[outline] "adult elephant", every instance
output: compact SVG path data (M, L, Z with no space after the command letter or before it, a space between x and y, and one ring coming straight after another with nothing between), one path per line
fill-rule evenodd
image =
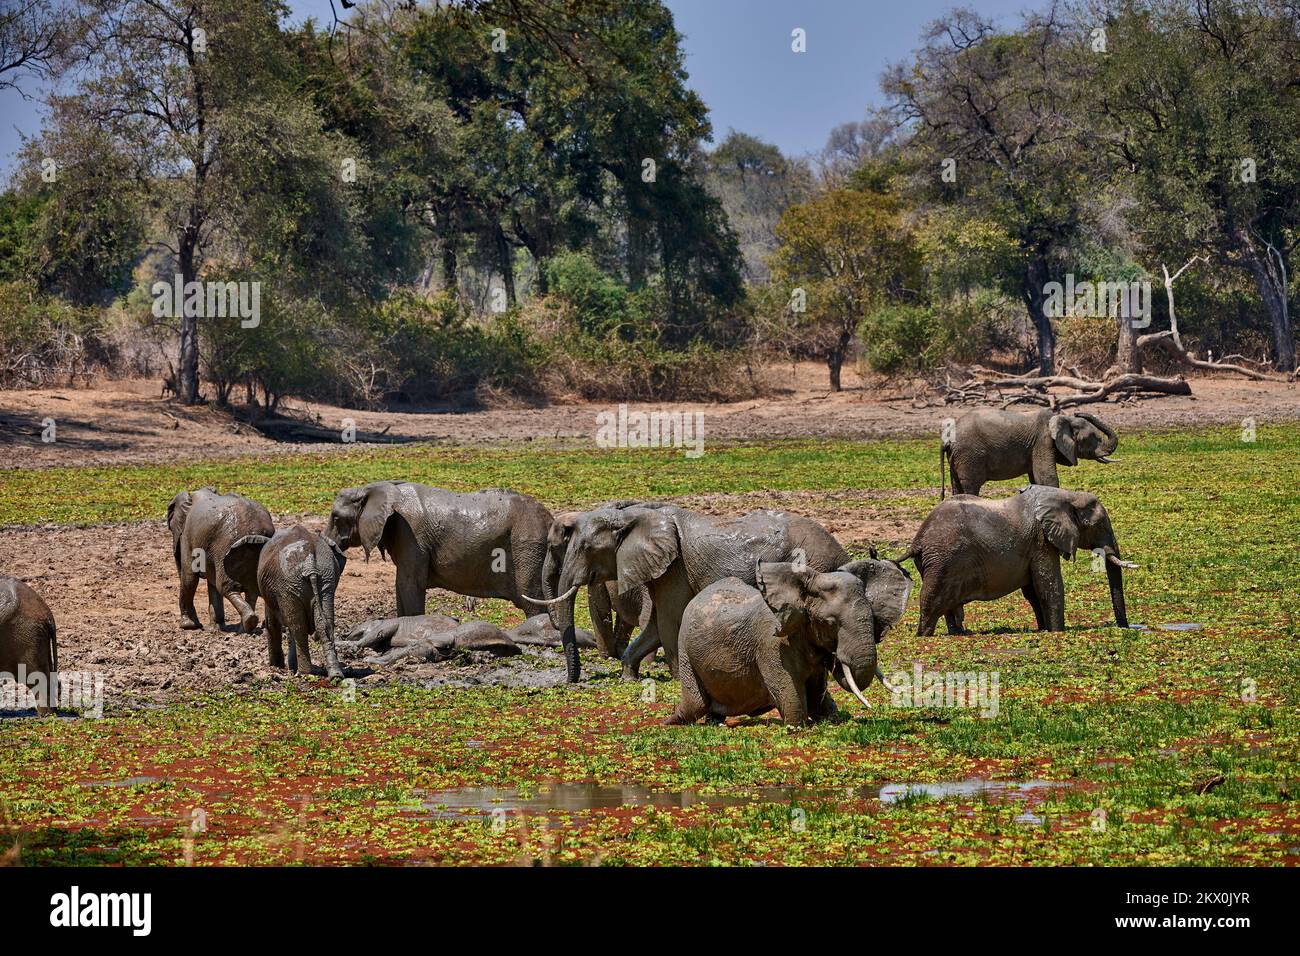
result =
M405 481L382 481L340 491L335 499L325 533L345 549L361 546L367 555L376 548L382 556L391 555L396 567L397 616L423 615L427 588L440 587L466 596L505 599L531 614L537 609L523 597L543 592L542 571L552 514L529 495L499 488L465 494Z
M648 590L653 608L649 622L623 655L623 677L636 680L640 661L661 644L671 671L677 671L677 641L683 613L689 600L713 582L732 576L753 585L756 563L789 561L816 571L829 571L846 563L849 557L839 543L816 522L779 511L760 510L735 518L713 518L672 505L605 507L572 516L567 546L555 586L556 597L541 602L551 605L553 622L563 636L568 680L574 682L580 677L580 664L573 638L574 597L581 586L616 580L620 595L644 585Z
M933 635L939 618L944 616L950 633L964 633L963 608L967 602L995 600L1020 589L1032 607L1039 630L1063 631L1065 626L1065 596L1060 557L1073 558L1077 550L1098 551L1104 559L1117 626L1128 627L1122 569L1137 566L1122 559L1108 513L1095 494L1032 485L1009 499L988 499L967 495L956 496L937 505L919 528L909 550L899 561L914 560L923 580L918 636Z
M827 687L828 674L866 706L870 706L862 691L880 673L876 645L903 614L913 582L897 563L874 560L853 561L832 572L797 571L790 563L760 563L756 571L756 588L732 577L712 584L689 602L684 615L680 637L682 697L668 724L691 724L703 717L757 716L775 706L788 726L836 717L837 709Z
M978 495L985 482L1027 476L1031 484L1059 487L1057 465L1074 466L1082 458L1108 463L1119 442L1116 432L1099 419L1087 413L1061 414L1047 409L1028 415L1004 410L976 409L956 420L952 432L941 441L941 500L944 496L943 482L944 458L948 460L954 494Z
M612 580L593 585L587 590L588 608L597 647L605 656L620 660L628 647L634 630L648 627L652 606L648 590L643 586L620 593L617 581ZM548 533L547 548L543 577L546 599L554 599L559 592L557 587L564 558L581 512L567 512L555 516ZM653 508L663 507L666 503L644 501L637 499L623 499L605 503L600 509L624 509L635 506Z
M254 633L258 625L255 608L258 597L256 580L236 581L225 572L225 559L235 542L248 535L272 536L275 530L270 514L262 504L235 493L221 494L210 486L193 492L182 491L174 497L167 510L167 523L173 539L173 552L180 583L180 626L184 629L201 629L194 604L199 579L206 579L211 617L210 628L219 631L224 623L224 599L228 599L239 613L243 632Z

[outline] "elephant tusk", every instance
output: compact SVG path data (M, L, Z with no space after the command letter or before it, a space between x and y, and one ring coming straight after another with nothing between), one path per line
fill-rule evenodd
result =
M1099 456L1096 460L1103 463L1113 463L1123 461L1119 458L1114 458L1107 456Z
M1131 569L1135 569L1139 568L1139 565L1133 562L1123 560L1117 557L1116 555L1107 553L1107 560L1111 563L1121 568Z
M872 706L859 689L852 674L851 668L842 664L841 668L851 691L858 700L867 708L871 708Z
M875 670L876 678L884 689L888 692L892 694L895 692L893 686L890 685L881 671L878 665L877 665Z
M579 588L579 585L575 584L564 594L553 599L537 599L525 594L520 595L528 602L538 605L546 605L546 606L558 604L567 600L575 594Z

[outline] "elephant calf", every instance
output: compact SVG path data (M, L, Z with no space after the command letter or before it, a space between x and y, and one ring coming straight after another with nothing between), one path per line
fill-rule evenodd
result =
M1085 413L1061 414L1048 410L1028 415L1007 411L977 408L956 420L951 436L946 435L940 446L941 500L944 496L943 482L944 458L949 460L953 493L978 495L985 482L1026 477L1033 484L1055 487L1059 485L1057 465L1075 466L1081 457L1108 463L1118 444L1117 434L1098 418Z
M173 552L180 583L181 628L198 630L202 627L193 604L199 579L207 579L212 629L219 631L224 623L224 598L230 600L240 615L242 631L254 633L259 623L254 610L258 596L257 581L251 580L242 584L231 579L225 571L224 563L232 544L247 535L271 535L276 532L269 512L259 503L234 493L222 494L209 487L192 492L182 491L175 496L167 509L167 523L173 537Z
M733 577L709 585L691 600L684 612L679 639L682 700L666 724L691 724L703 717L755 716L776 707L788 726L832 718L838 712L827 687L827 673L869 708L862 691L879 672L876 644L903 614L912 584L910 576L893 561L862 560L851 562L834 571L797 570L792 563L758 563L755 574L757 588Z
M937 505L919 528L909 550L899 561L914 560L923 580L918 635L933 635L938 619L945 616L949 633L963 633L964 606L967 602L994 600L1020 589L1033 608L1039 630L1063 631L1065 626L1065 599L1060 557L1073 558L1077 549L1100 550L1104 556L1116 621L1119 627L1128 627L1121 568L1137 566L1123 560L1107 512L1095 495L1032 484L1012 498L988 499L967 495L956 496Z
M17 681L34 687L38 713L47 715L55 706L58 698L57 683L57 646L55 621L51 611L42 598L26 584L12 577L0 576L0 674L7 674ZM33 686L28 678L41 675Z
M232 545L223 563L225 574L246 590L254 585L266 602L269 663L273 668L285 667L283 635L286 629L289 634L289 669L299 674L312 672L309 637L313 632L324 644L329 677L343 678L334 640L334 595L346 563L346 556L333 540L299 525L267 535L246 535Z
M404 658L412 658L432 662L447 660L460 651L485 651L499 657L519 655L523 651L507 633L495 625L484 621L468 621L447 631L426 632L421 636L415 633L395 636L390 650L376 659L377 664L386 666Z

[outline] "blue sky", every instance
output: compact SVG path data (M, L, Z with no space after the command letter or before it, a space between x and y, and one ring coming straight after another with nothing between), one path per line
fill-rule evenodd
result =
M950 0L715 0L666 0L685 39L690 84L709 106L717 140L733 127L774 143L790 155L820 150L830 129L839 123L862 118L868 106L879 101L879 77L888 64L905 57L916 46L923 26L959 3ZM10 174L21 133L34 134L40 127L40 104L0 90L0 176ZM1011 24L1021 10L1040 5L1029 0L978 0L969 4L989 16ZM288 0L295 20L314 15L327 23L331 19L329 0ZM791 33L796 27L806 31L807 51L798 55L791 50Z

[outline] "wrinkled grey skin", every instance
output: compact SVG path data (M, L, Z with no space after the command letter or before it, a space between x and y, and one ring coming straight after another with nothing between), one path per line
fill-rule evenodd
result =
M918 635L933 635L939 617L945 617L949 633L963 633L963 606L970 601L995 600L1019 589L1033 607L1038 630L1064 631L1065 624L1065 595L1060 566L1061 555L1072 559L1077 550L1103 549L1116 623L1128 627L1121 567L1125 566L1107 512L1095 495L1033 485L1013 497L993 500L961 494L938 504L923 522L903 560L914 559L923 581Z
M43 687L36 690L37 712L42 715L50 713L57 703L57 645L55 620L44 600L26 584L12 577L0 576L0 672L17 679L20 664L25 666L26 675L42 674L44 678Z
M589 612L598 649L607 657L621 659L636 628L645 629L648 625L652 608L648 590L643 585L620 594L617 581L608 581L587 588ZM555 516L548 532L546 557L543 573L546 599L554 598L560 592L556 590L563 563L579 512L569 512ZM607 503L600 508L622 509L635 506L660 507L663 503L634 500L621 500Z
M553 516L531 496L499 488L470 493L457 493L416 483L383 481L338 492L325 533L346 549L359 546L368 554L377 547L382 556L391 555L396 566L396 595L397 617L423 615L427 588L440 587L466 596L507 599L529 614L538 609L524 600L523 594L538 595L543 592L542 571L547 534Z
M340 653L355 653L367 648L380 652L429 642L437 642L443 636L461 627L462 621L442 613L416 616L367 621L352 628L337 646ZM562 638L546 614L539 614L503 632L517 645L558 646ZM596 644L590 632L577 628L577 640L580 647L594 648Z
M280 668L285 667L283 635L289 633L289 668L298 674L313 673L308 638L314 633L323 644L329 677L344 677L335 646L334 595L346 563L346 556L333 540L299 525L276 532L273 536L249 535L234 543L224 562L226 574L233 580L243 583L255 582L266 603L269 666Z
M225 573L223 564L230 547L243 536L255 534L270 536L275 532L270 513L259 503L236 493L221 494L209 487L192 492L181 491L168 506L167 523L173 537L173 554L180 582L181 628L198 630L202 627L194 606L194 598L200 577L207 580L212 630L219 631L225 623L223 597L229 600L240 615L241 630L254 634L258 625L255 609L258 593L255 580L246 589L235 584ZM193 570L196 549L204 553L201 573Z
M952 441L941 443L941 499L944 457L948 457L953 493L977 495L987 481L1014 479L1025 475L1032 484L1059 487L1057 465L1075 466L1080 459L1090 459L1108 463L1118 444L1118 435L1101 420L1087 413L1061 414L1046 409L1030 415L990 409L976 409L956 420Z
M621 595L640 586L648 587L653 608L650 621L623 654L623 678L637 680L639 662L661 644L671 671L677 673L677 640L683 612L689 600L713 582L732 576L751 584L758 561L800 560L815 571L834 570L848 561L847 555L837 541L814 521L773 510L756 511L737 518L714 518L669 505L651 507L636 505L624 508L606 508L577 514L555 588L558 597L569 595L565 601L551 606L552 621L565 636L567 675L571 683L580 677L576 648L569 654L574 604L571 588L616 580Z
M666 724L692 724L704 716L712 719L761 714L776 706L786 724L792 726L834 718L838 712L826 685L828 673L856 697L878 673L877 644L903 614L912 585L910 576L894 562L862 559L830 572L798 571L788 562L758 564L755 587L732 577L713 583L690 601L684 613L679 641L682 700Z
M419 632L412 627L400 628L393 638L391 649L374 659L374 663L385 667L401 659L410 658L432 662L447 660L462 651L485 651L499 657L522 654L522 650L505 632L495 625L482 621L471 621L455 625L451 630Z

